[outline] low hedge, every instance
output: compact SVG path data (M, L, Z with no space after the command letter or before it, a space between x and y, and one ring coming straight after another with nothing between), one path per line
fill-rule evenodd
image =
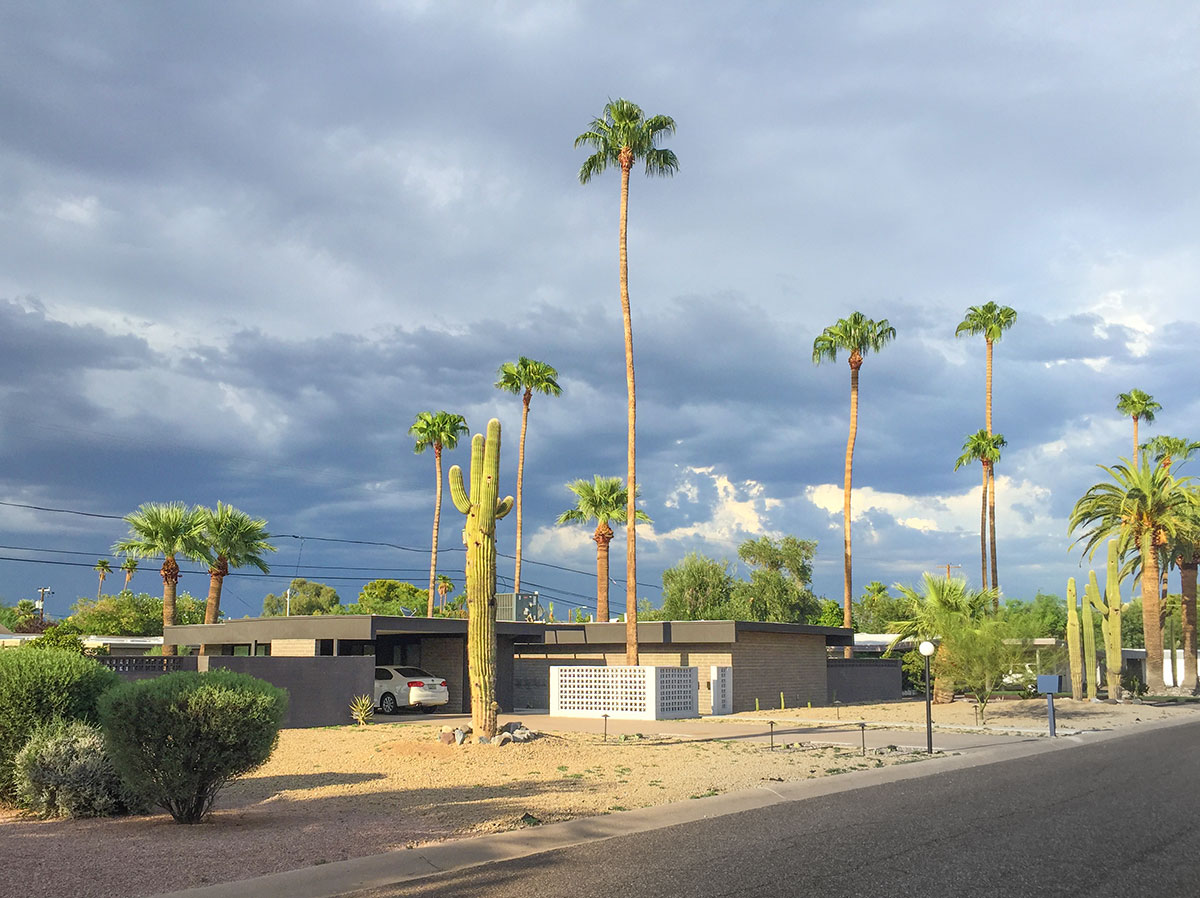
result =
M146 810L146 803L126 786L118 774L107 751L103 735L98 726L81 721L64 721L60 720L36 730L16 757L14 768L16 794L19 805L47 817L92 817L109 816Z
M101 724L116 768L132 789L169 812L178 823L197 823L209 813L219 792L229 781L262 765L273 751L287 706L287 692L255 678L225 670L206 673L176 672L152 679L124 683L106 694L100 702Z
M119 683L116 675L93 660L73 652L55 648L35 649L21 648L14 650L0 650L0 800L14 801L14 762L17 754L38 728L59 720L96 721L99 697Z

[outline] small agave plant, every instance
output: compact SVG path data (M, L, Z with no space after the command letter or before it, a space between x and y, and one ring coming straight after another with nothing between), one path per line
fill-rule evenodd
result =
M350 713L355 722L360 726L365 726L372 722L374 715L374 703L371 697L367 695L355 696L350 705Z

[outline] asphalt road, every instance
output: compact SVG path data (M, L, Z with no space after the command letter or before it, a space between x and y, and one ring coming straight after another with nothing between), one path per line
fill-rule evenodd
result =
M490 898L601 898L754 896L920 896L924 898L982 898L986 896L1134 896L1156 898L1200 896L1200 723L1155 730L1071 749L724 816L439 875L361 894L361 898L486 896Z

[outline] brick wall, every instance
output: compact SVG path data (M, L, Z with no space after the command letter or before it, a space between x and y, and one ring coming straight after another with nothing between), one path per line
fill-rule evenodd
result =
M900 658L884 659L853 659L831 658L827 660L828 701L852 702L898 700L902 697L902 679L901 662Z
M761 708L778 708L782 691L787 707L801 707L809 703L820 706L827 703L827 682L825 640L819 636L798 635L743 631L733 647L733 711L755 710L755 699L759 699Z
M446 710L461 713L467 709L463 699L467 688L464 675L464 639L457 637L440 638L424 637L421 642L421 668L446 680L449 697L449 701Z
M317 639L272 639L271 644L271 656L276 657L311 657L317 655Z

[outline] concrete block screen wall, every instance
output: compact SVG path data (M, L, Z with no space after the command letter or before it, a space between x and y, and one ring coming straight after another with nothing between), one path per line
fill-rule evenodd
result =
M552 716L597 717L606 716L619 719L638 719L653 720L698 717L698 672L696 667L676 668L643 666L581 667L552 666L550 670L550 712Z

